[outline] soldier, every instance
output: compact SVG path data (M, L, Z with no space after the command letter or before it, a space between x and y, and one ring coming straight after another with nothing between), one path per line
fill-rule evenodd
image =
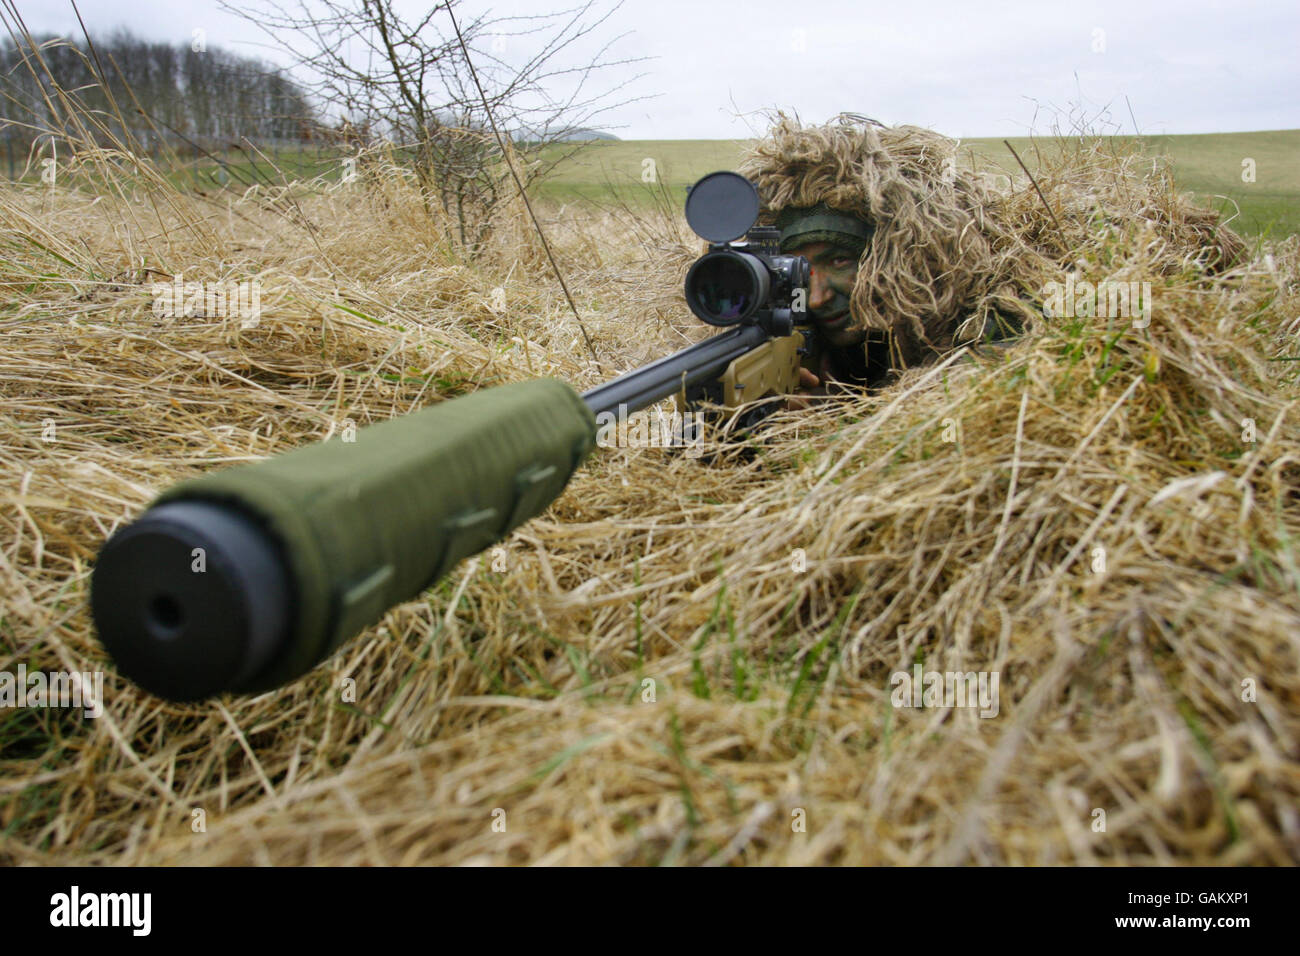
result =
M853 313L851 300L861 261L874 229L867 221L819 205L810 209L786 208L777 218L776 225L781 231L781 252L806 257L811 267L808 311L814 331L800 375L803 395L826 395L833 381L855 386L878 386L888 379L890 368L885 338L879 334L870 334L861 318ZM790 407L806 407L807 403L797 398L789 400Z
M758 186L766 219L780 229L782 253L806 256L812 268L809 308L813 331L802 377L807 394L825 394L832 383L856 387L879 387L907 368L928 364L963 345L1014 340L1035 312L1018 295L1028 284L1025 248L991 209L998 201L973 173L957 169L955 140L913 126L888 127L859 115L843 114L829 124L808 127L780 114L769 135L753 148L739 170Z

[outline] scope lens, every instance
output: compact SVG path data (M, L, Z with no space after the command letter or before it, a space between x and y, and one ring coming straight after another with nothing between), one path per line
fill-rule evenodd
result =
M757 292L754 273L742 259L727 255L720 255L699 263L688 283L688 302L696 313L706 321L719 325L732 324L748 316L756 306Z

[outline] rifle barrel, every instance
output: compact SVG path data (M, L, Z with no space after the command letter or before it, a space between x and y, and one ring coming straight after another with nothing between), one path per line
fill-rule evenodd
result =
M769 338L769 334L758 325L747 325L732 328L587 391L580 396L595 416L604 413L617 414L620 404L629 412L640 410L675 393L680 389L716 378L723 373L731 362L757 347Z

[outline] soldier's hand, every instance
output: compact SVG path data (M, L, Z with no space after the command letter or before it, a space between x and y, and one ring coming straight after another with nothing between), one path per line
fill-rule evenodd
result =
M799 389L786 400L785 406L786 410L800 410L808 408L816 401L826 396L826 391L818 376L806 368L800 367L799 372Z

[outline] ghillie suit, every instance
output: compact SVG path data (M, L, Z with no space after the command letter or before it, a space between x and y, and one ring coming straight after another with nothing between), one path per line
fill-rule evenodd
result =
M1236 260L1244 246L1235 235L1217 225L1217 216L1191 206L1171 189L1142 191L1122 207L1065 179L1040 184L1073 215L1062 236L1029 183L1009 191L993 189L987 176L958 166L956 140L913 126L889 127L856 114L842 114L828 125L808 126L780 113L767 137L753 146L739 169L758 186L766 220L780 226L801 220L814 223L819 213L847 214L870 225L872 233L863 250L851 299L852 315L869 331L868 350L875 341L887 349L887 368L898 370L927 363L960 344L1011 340L1043 319L1036 300L1044 283L1074 265L1071 254L1095 222L1146 222L1168 238L1187 239L1182 233L1193 228L1208 251L1202 264L1209 271Z

